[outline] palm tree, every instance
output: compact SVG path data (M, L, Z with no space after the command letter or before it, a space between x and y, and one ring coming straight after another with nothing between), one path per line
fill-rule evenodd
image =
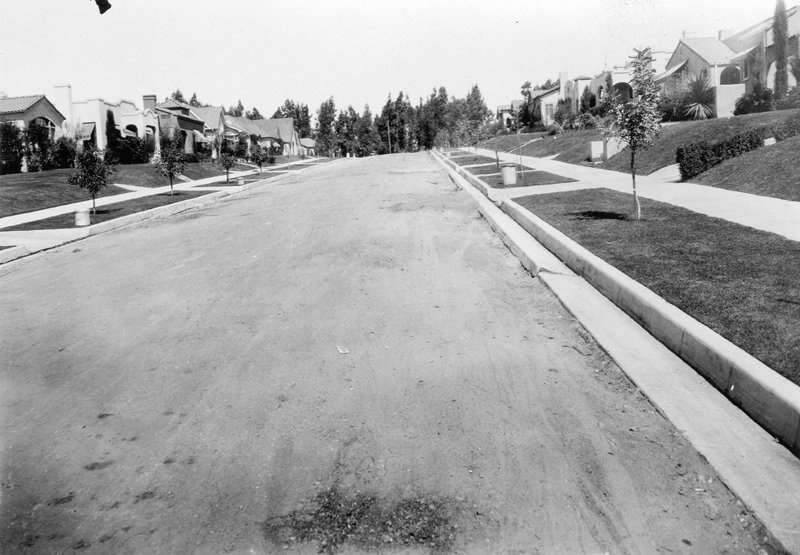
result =
M685 99L685 105L686 115L691 119L698 120L707 119L713 116L713 109L715 97L713 88L709 88L708 79L704 76L698 76L689 81L688 86L688 90Z

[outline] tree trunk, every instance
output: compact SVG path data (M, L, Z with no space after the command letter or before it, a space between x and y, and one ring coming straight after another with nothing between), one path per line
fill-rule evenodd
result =
M230 182L229 181L229 169L226 169L226 183Z
M96 214L95 194L93 192L92 197L92 203L93 201L92 212L94 214Z
M170 176L170 194L172 197L173 193L173 178L174 177Z
M633 190L634 209L635 219L638 221L641 217L641 211L636 184L635 159L635 149L631 149L631 171Z

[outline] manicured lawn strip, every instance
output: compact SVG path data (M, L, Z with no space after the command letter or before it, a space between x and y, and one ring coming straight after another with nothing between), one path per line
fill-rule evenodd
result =
M91 223L95 224L154 208L209 194L213 191L175 191L174 196L167 193L149 196L104 206L98 207L96 214L90 213ZM56 229L74 228L75 217L73 212L41 220L27 223L3 229L2 231L10 231Z
M458 165L463 166L487 163L493 163L497 161L493 158L480 155L472 155L453 159L452 161Z
M626 219L631 210L631 195L603 189L529 196L516 201L597 255L731 341L792 381L800 385L800 282L797 278L797 270L800 266L800 244L778 236L647 199L642 199L643 220L637 222Z
M494 176L484 176L480 178L493 188L500 188L523 187L573 182L577 180L542 171L530 170L523 173L517 173L517 182L515 185L503 186L502 175Z
M513 134L502 135L488 140L480 144L479 147L493 150L496 149L502 152L507 152L518 147L518 145L523 144L529 141L545 135L542 131L535 133L523 133L519 135Z
M220 166L212 162L199 162L195 163L187 164L183 173L184 177L194 180L202 179L210 177L225 176L225 170ZM242 164L236 163L230 170L231 173L241 171L251 170L254 168ZM166 179L162 175L160 185L165 184Z
M501 170L494 164L490 166L481 167L475 168L468 168L468 171L474 175L479 176L495 174L500 174Z
M11 174L0 176L0 217L29 212L91 199L91 195L85 190L69 184L67 179L73 170L69 169L60 169L42 172ZM130 192L124 189L113 186L108 186L101 191L98 196L107 196Z
M589 142L602 139L602 132L596 128L586 130L578 130L566 131L558 135L549 136L545 135L541 139L523 147L514 154L520 153L525 156L546 157L556 155L555 160L570 163L589 162L591 153Z
M800 202L800 136L795 136L770 146L755 150L725 161L691 180L692 182L742 192Z
M777 124L797 116L800 110L795 109L768 112L699 121L681 122L664 127L653 145L637 154L637 172L647 174L666 166L676 163L676 152L678 147L684 144L706 140L712 143L734 136L750 129ZM626 150L599 166L608 169L620 171L629 171L630 158Z

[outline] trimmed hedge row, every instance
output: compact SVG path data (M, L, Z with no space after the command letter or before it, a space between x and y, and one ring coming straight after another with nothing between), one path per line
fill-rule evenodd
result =
M726 160L763 146L764 134L765 129L760 128L748 131L717 143L711 143L704 141L689 144L678 148L676 155L682 180L685 181L708 170Z
M689 144L678 148L676 154L676 160L679 165L681 179L685 181L704 172L726 160L761 147L765 138L773 137L778 141L800 134L800 114L775 126L766 126L750 130L722 141L715 143L704 141Z

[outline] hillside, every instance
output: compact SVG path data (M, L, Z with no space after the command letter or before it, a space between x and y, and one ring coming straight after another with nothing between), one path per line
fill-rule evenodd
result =
M800 136L795 136L771 146L761 148L726 161L691 180L693 182L748 193L800 202L800 150Z

